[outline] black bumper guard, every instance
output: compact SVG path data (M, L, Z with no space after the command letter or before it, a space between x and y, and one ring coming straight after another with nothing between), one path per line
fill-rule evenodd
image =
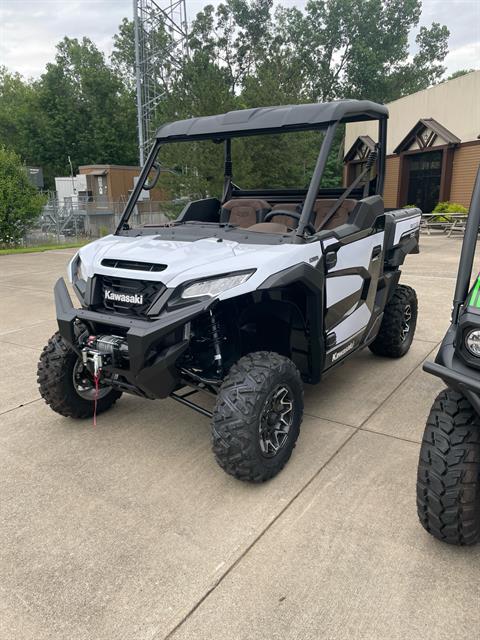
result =
M119 327L126 331L129 360L129 369L109 367L109 373L120 375L143 395L150 398L166 398L181 384L179 372L176 365L178 359L188 347L189 341L186 337L175 344L166 347L158 352L153 362L146 362L153 347L160 345L165 337L206 311L212 303L210 299L197 302L182 308L170 310L155 320L149 321L112 315L81 308L74 307L64 279L60 278L55 284L54 292L57 320L60 334L68 344L78 351L76 342L74 325L76 319L89 323L111 326L113 331Z

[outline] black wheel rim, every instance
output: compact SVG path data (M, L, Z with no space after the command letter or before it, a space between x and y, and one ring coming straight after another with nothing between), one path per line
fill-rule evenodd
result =
M404 342L407 338L410 332L412 316L411 306L409 304L405 306L401 329L401 341Z
M98 395L96 395L95 385L92 376L90 372L80 359L77 359L73 369L73 385L77 394L82 398L93 402L97 396L97 401L105 397L110 391L110 387L104 385L100 382L98 391Z
M293 419L293 397L290 389L285 385L278 385L268 396L265 402L264 407L260 416L259 429L259 444L263 457L271 458L277 455L287 442Z

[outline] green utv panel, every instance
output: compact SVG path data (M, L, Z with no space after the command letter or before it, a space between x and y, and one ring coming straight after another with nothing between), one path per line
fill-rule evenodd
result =
M480 273L477 277L477 278L476 282L471 293L468 306L476 308L480 308L480 294L479 296L480 288Z

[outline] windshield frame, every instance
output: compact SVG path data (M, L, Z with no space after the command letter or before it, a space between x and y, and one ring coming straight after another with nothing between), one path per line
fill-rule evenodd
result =
M295 234L294 243L301 243L305 241L305 229L309 222L311 212L318 194L321 181L327 162L339 121L335 121L315 126L301 127L304 131L320 130L325 132L319 151L315 167L310 181ZM155 166L160 149L165 144L170 144L166 139L161 141L157 138L140 173L139 178L129 198L114 235L119 235L126 231L130 230L128 223L151 171ZM266 131L253 130L242 134L228 135L223 134L219 137L213 135L203 138L215 142L224 142L225 148L223 202L227 199L233 185L232 176L231 140L238 137L248 137L258 135L278 134L278 130ZM382 196L385 171L386 149L387 116L378 118L378 155L377 164L376 193ZM183 142L177 139L171 142ZM185 142L191 141L186 138Z

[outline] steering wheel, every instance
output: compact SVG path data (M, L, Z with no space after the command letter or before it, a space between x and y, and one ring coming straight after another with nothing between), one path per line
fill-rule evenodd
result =
M273 217L278 216L288 216L300 221L301 213L289 211L285 210L277 209L270 212L265 215L263 222L269 222ZM309 231L313 236L316 232L316 230L312 223L307 223L305 226L305 230Z

